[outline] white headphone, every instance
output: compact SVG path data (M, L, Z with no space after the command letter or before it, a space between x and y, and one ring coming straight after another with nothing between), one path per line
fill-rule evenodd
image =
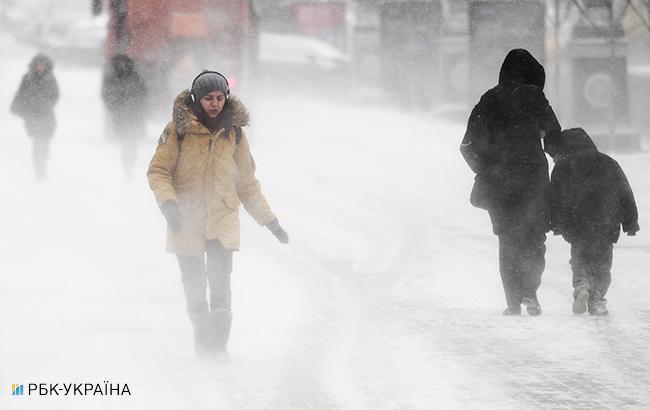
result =
M211 73L220 76L225 82L227 86L226 95L226 100L230 99L229 98L230 92L230 86L228 81L226 77L222 74L216 71L204 70L194 78L190 90L190 96L193 103L197 102L196 98L193 92L194 86L198 78L205 74Z

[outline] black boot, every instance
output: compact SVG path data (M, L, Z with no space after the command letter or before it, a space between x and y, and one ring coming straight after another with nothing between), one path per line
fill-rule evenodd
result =
M587 304L590 298L590 295L588 291L584 289L577 289L574 293L574 300L572 310L574 314L584 314L587 310Z
M532 295L532 296L523 297L522 302L526 307L526 308L528 315L533 316L537 316L541 314L542 310L536 295Z
M508 316L515 316L521 314L521 307L522 299L521 294L519 290L512 286L507 286L504 284L505 295L506 299L507 307L502 313L503 315Z
M590 315L597 316L601 316L608 315L608 310L606 306L607 302L603 297L602 299L598 299L590 300L588 309Z
M501 313L505 316L513 316L520 315L521 313L521 305L517 305L513 306L509 306Z

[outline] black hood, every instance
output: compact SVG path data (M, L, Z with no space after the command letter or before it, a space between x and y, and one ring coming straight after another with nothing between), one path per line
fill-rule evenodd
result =
M29 65L29 69L30 71L34 71L36 66L40 64L43 64L46 68L45 72L51 72L53 68L53 63L51 59L47 56L44 54L40 53L35 56L34 56Z
M526 49L512 49L507 55L500 70L499 79L499 84L504 84L508 82L513 81L524 84L529 84L537 86L543 89L545 84L545 72L543 67Z
M120 77L124 77L130 75L134 70L134 63L132 59L126 55L119 54L112 57L110 62L112 70L115 76Z
M570 128L562 131L559 142L556 147L557 156L564 157L571 154L590 152L598 152L597 147L587 133L581 128Z

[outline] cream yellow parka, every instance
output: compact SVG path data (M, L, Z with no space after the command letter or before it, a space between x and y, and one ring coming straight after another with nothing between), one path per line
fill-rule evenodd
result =
M236 128L248 125L249 116L246 107L232 95L221 114L222 122L226 127L213 134L201 123L187 105L189 91L185 90L175 99L173 121L168 123L160 137L156 151L150 163L147 175L149 184L160 207L167 201L177 201L183 219L180 231L175 233L168 229L167 236L167 250L178 255L203 255L206 240L218 239L226 249L238 250L240 241L239 206L241 202L249 214L261 225L266 225L276 219L261 191L260 185L254 174L256 166L251 155L248 141L242 129L238 142Z

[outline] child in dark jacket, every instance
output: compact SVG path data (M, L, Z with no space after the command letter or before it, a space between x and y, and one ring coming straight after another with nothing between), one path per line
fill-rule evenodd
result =
M607 315L605 295L611 282L611 272L613 245L618 240L621 227L629 236L633 236L639 230L637 209L633 193L626 177L618 163L610 157L599 152L588 134L581 128L563 130L558 148L553 158L556 164L551 174L551 218L552 228L555 234L562 234L565 240L571 244L571 257L570 262L573 274L574 299L573 312L577 314L585 313L588 309L591 315Z

